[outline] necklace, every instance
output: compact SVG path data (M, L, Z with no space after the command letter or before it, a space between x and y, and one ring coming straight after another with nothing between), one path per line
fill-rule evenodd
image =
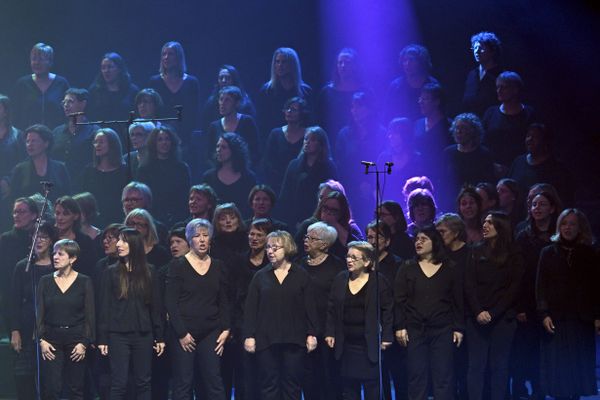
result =
M329 254L325 253L317 257L313 258L309 255L308 254L307 263L308 265L312 265L312 266L321 264L328 255Z

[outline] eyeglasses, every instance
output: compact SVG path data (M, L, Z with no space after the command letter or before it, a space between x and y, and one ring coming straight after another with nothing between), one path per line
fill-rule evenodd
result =
M281 249L283 249L283 246L269 245L267 245L266 248L267 252L269 250L273 252L275 252Z
M363 261L363 259L355 256L350 256L348 255L345 257L347 261L355 262L362 261Z
M304 235L304 239L310 242L318 241L322 240L322 239L315 237L310 236L307 234L308 235Z
M48 241L51 239L47 236L41 236L41 235L37 237L37 240L40 241Z
M300 112L300 109L295 108L291 107L287 107L289 108L283 108L283 110L281 110L285 113L286 112L291 112L289 113L296 112Z

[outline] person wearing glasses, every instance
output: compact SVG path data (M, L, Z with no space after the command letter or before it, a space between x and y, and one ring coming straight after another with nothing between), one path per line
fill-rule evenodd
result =
M17 263L12 274L10 303L8 308L10 313L11 346L16 353L14 364L14 376L18 399L35 399L35 346L33 333L35 320L34 301L32 280L35 281L35 286L37 287L41 277L54 271L52 263L52 248L57 238L56 231L50 222L45 222L40 225L36 243L34 248L35 258L28 270L27 257Z
M256 273L250 284L246 300L243 333L245 351L256 354L262 400L301 399L301 386L306 354L312 352L317 346L318 320L310 276L304 269L294 264L290 260L296 253L296 246L290 234L284 231L276 231L268 234L266 249L270 264Z
M346 258L347 271L340 272L334 280L330 291L325 332L325 343L334 350L335 359L339 361L342 383L343 399L356 400L361 399L361 386L364 391L364 400L376 400L380 398L379 375L379 352L391 346L393 339L393 298L390 285L385 277L373 271L375 259L375 250L370 243L362 241L349 242ZM379 303L380 310L376 309ZM379 334L381 332L381 345Z
M329 248L337 241L337 231L332 226L320 221L310 225L304 238L304 250L306 255L299 260L300 265L306 270L311 277L315 296L320 332L324 329L327 312L327 304L332 283L337 274L344 270L344 262L339 258L328 253ZM324 338L321 334L318 339L320 344L315 351L310 354L307 360L307 372L303 387L305 399L332 399L337 397L335 386L340 386L331 383L339 383L336 374L333 353L324 343Z
M136 229L142 236L144 243L144 249L146 256L147 262L159 268L167 264L171 258L170 252L162 245L159 242L158 236L154 220L150 213L143 209L138 208L131 211L125 219L124 224L128 227Z
M395 279L394 290L396 308L395 335L399 343L407 349L408 385L408 399L427 399L430 385L435 399L453 399L455 394L453 374L455 348L461 345L465 329L463 293L463 275L461 270L455 267L453 262L448 260L442 237L433 224L417 229L415 240L416 259L405 262L400 269Z
M337 240L330 246L329 253L335 255L341 259L345 256L347 243L352 241L361 240L363 236L358 225L354 222L347 198L342 192L334 191L326 195L319 203L312 217L303 221L298 228L295 240L298 247L303 243L304 235L310 225L316 222L321 221L335 228L337 235Z

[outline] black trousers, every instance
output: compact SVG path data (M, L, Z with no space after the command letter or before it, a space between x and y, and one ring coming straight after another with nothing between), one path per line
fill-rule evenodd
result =
M305 400L334 400L341 397L339 372L337 371L333 350L329 348L323 339L320 339L316 349L307 355L305 359L305 367L304 381L302 387Z
M46 336L46 340L56 349L54 352L55 360L42 360L42 399L47 400L56 400L60 399L63 383L68 391L69 395L69 399L78 400L83 399L86 364L85 359L78 362L71 361L71 354L74 348L77 344L82 342L82 327L76 328L50 328Z
M543 329L537 320L533 319L526 322L517 322L517 326L512 347L510 366L510 373L512 377L512 388L511 392L514 398L526 395L525 381L530 381L532 388L532 395L541 395L540 382L540 330ZM531 313L527 315L532 318L534 314Z
M256 355L247 352L242 348L241 360L242 362L241 376L239 373L237 381L241 380L241 387L237 385L235 394L236 400L240 399L247 400L261 400L260 391L260 386L258 368L256 357Z
M408 399L407 361L407 350L394 341L391 346L382 352L382 384L383 396L385 400L392 400L391 387L391 380L393 383L395 394L395 400L404 400Z
M429 378L431 374L433 395L436 400L449 400L454 398L454 381L453 377L454 355L453 332L450 327L441 329L420 328L412 329L408 327L408 334L409 339L407 349L408 383L408 399L413 400L423 400L428 398Z
M361 400L361 386L364 391L364 400L379 400L379 381L376 379L368 379L370 380L347 378L343 378L342 381L343 400Z
M109 338L109 353L111 373L111 379L110 400L126 399L127 383L130 376L130 364L131 366L131 377L133 380L135 388L136 400L151 400L151 371L153 351L153 335L150 333L121 333L111 332Z
M490 382L491 400L505 400L505 395L508 384L508 371L510 352L516 328L516 320L501 319L486 325L480 325L474 318L468 318L467 323L467 337L469 341L468 350L468 359L469 363L467 381L469 400L481 400L483 396L483 389L486 367L489 366L490 376Z
M301 400L301 384L303 376L306 348L293 344L274 344L256 353L257 363L259 370L261 389L261 400Z
M201 339L196 339L196 348L194 352L185 352L176 338L171 339L171 354L173 369L173 383L172 400L188 400L191 398L194 379L194 372L196 368L202 381L200 385L204 394L201 398L220 400L225 400L225 392L220 370L221 366L221 361L219 356L215 353L216 341L221 331L213 331L208 335Z

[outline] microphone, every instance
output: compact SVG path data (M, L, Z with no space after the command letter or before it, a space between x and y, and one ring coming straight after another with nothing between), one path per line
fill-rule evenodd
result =
M361 164L365 166L365 174L368 174L369 172L369 167L374 166L375 166L375 164L374 162L366 161L361 161Z
M387 170L386 172L388 175L391 174L392 170L392 166L395 164L392 162L385 162L386 167L387 165Z
M182 114L183 106L181 105L176 105L172 108L174 108L176 112L176 117L179 122L181 122L182 118Z
M71 117L73 118L81 115L85 115L85 112L77 112L69 114L68 113L67 117Z

